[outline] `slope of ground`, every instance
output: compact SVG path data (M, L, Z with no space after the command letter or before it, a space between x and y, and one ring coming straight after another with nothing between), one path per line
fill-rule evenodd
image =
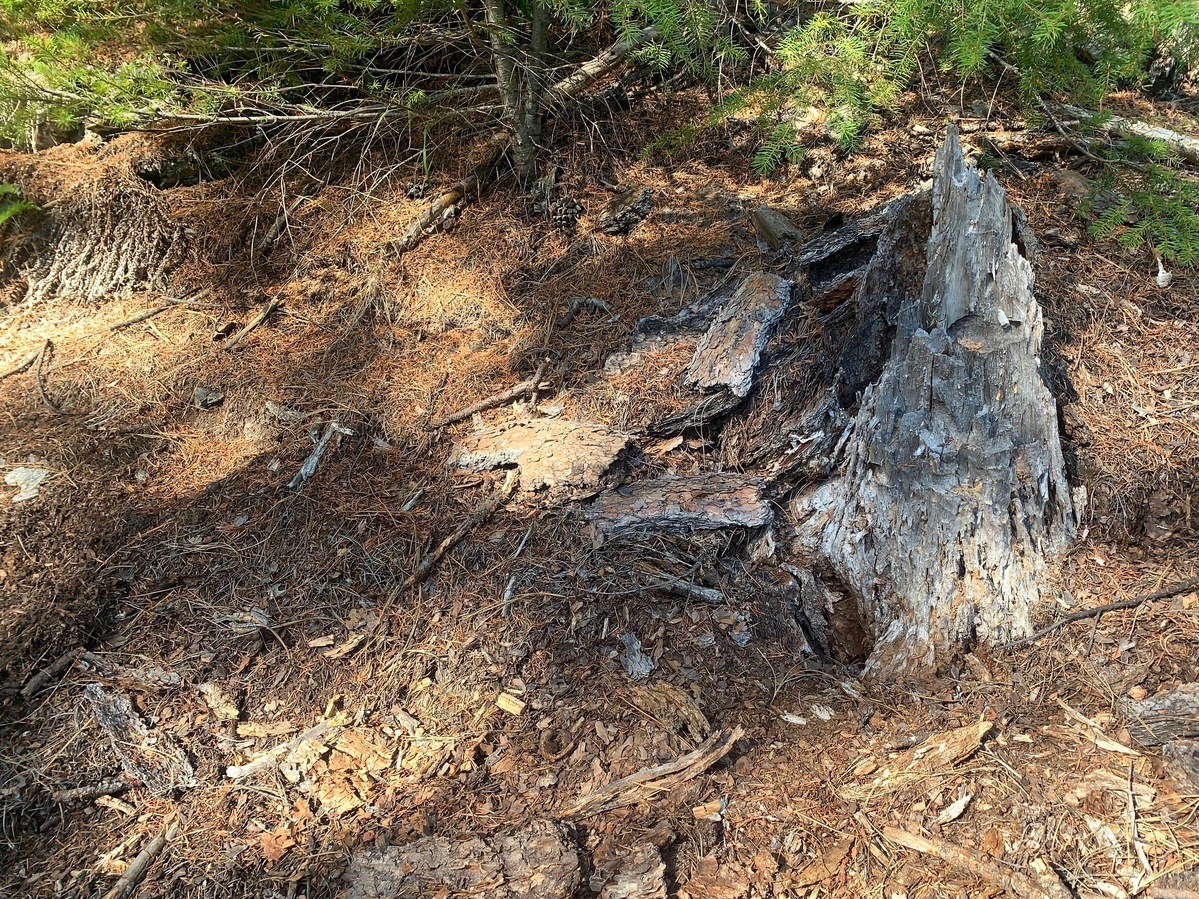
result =
M640 415L654 384L615 382L610 396L587 390L645 314L673 315L708 291L781 261L758 243L747 213L763 201L788 212L809 236L918 186L927 175L942 123L928 119L876 136L851 160L816 156L802 169L763 183L746 174L743 147L713 140L667 166L637 159L638 136L692 111L687 98L652 103L601 155L582 137L559 136L563 191L587 210L576 234L560 229L504 184L469 206L459 226L398 259L377 250L423 207L399 174L366 200L353 172L302 202L257 193L232 179L156 193L138 183L136 160L155 146L141 137L0 159L0 169L47 209L70 199L81 218L118 195L129 220L151 221L171 265L136 273L137 290L33 294L12 278L0 344L5 370L36 359L1 382L0 454L6 466L49 470L35 500L0 503L0 667L5 678L0 745L0 893L80 897L104 892L158 834L169 834L138 896L333 896L355 849L502 833L534 820L563 818L583 860L582 895L623 895L615 885L638 851L661 857L663 891L678 896L999 896L984 861L1034 873L1045 863L1081 895L1148 895L1199 864L1199 788L1127 734L1121 702L1199 679L1199 595L1195 591L1069 627L1019 651L967 657L962 668L902 689L860 682L852 669L814 658L779 588L726 561L745 555L739 537L665 537L595 546L571 501L518 496L470 531L418 585L405 581L432 549L470 518L501 478L446 469L446 453L472 422L431 431L428 423L545 369L540 409L578 408L616 428ZM1056 367L1073 385L1063 414L1092 503L1067 566L1063 608L1134 596L1199 573L1199 283L1187 272L1159 288L1152 259L1089 241L1074 213L1078 158L1061 158L1004 180L1045 242L1037 280ZM94 712L92 684L126 698L159 747L143 765L186 758L157 792L138 785L94 801L60 794L122 776L122 762ZM622 777L671 760L736 727L743 731L718 762L673 787L597 814L570 813L576 803ZM657 471L701 472L725 463L703 429L636 462ZM627 237L594 230L614 194L653 188L655 208ZM973 871L901 847L891 827L974 851ZM697 572L727 592L718 606L669 593L665 583ZM328 443L310 480L287 489L317 440ZM633 636L653 667L644 681L626 671ZM62 668L31 691L29 679L72 649ZM270 307L270 316L229 349L229 338ZM59 280L84 277L57 258L46 264ZM91 251L120 265L128 254L102 242ZM931 751L955 732L961 753Z

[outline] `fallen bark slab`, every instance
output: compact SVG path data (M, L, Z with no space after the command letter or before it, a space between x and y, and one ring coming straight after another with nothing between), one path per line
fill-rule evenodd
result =
M686 385L702 389L727 387L736 397L745 397L750 391L763 348L790 305L792 283L770 273L757 272L748 276L731 299L719 313L698 345L685 377Z
M547 419L514 422L482 430L462 439L452 449L446 466L476 471L519 466L522 488L526 490L594 487L629 442L630 437L594 423Z
M593 537L598 541L608 538L648 534L679 533L735 527L754 528L770 523L774 514L763 494L764 479L739 474L717 473L690 477L674 477L642 481L602 494L593 502L588 511Z
M183 751L168 733L149 728L133 710L129 698L121 694L110 694L97 683L91 683L84 688L84 697L91 707L98 723L107 736L126 773L156 795L163 796L177 790L197 786L194 770Z
M564 827L554 822L539 819L518 830L487 839L473 837L457 840L440 836L424 837L408 845L355 851L343 879L349 882L342 899L394 899L411 896L471 897L475 899L568 899L575 894L581 879L579 856Z
M1173 740L1199 737L1199 683L1187 683L1163 694L1139 700L1123 699L1120 704L1130 736L1141 746L1158 746Z

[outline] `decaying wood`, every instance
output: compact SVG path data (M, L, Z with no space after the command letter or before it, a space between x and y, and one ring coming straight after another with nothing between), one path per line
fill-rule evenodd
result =
M726 387L737 397L745 397L750 391L763 348L790 304L792 283L770 273L758 272L748 276L729 302L722 308L698 345L685 377L687 385L704 389Z
M1030 633L1032 612L1046 600L1054 561L1074 535L1075 515L1058 433L1056 404L1040 373L1041 313L1032 291L1033 274L1003 189L990 174L985 179L966 164L953 127L936 158L931 232L924 255L923 285L898 298L894 314L894 334L880 379L866 388L846 448L844 475L800 496L790 509L800 531L799 551L819 558L855 596L876 638L866 669L875 673L932 668L968 643L998 644ZM881 252L883 240L862 284L918 269L917 244L895 244L893 255Z
M1199 578L1191 578L1173 584L1154 592L1072 612L1027 637L1009 642L1004 648L1013 648L1032 643L1075 621L1099 617L1108 612L1135 608L1147 602L1162 600L1184 593L1199 589Z
M331 441L342 436L354 436L353 430L335 421L331 421L327 425L319 440L286 487L291 490L299 490L315 473L324 453Z
M84 697L91 707L97 721L107 736L126 773L159 797L177 790L196 786L194 770L185 753L168 733L148 727L133 710L129 698L121 694L107 692L98 683L91 683L84 688Z
M283 305L282 300L272 299L250 322L233 336L222 346L222 350L229 351L234 348L251 333L267 321L269 317Z
M1199 139L1181 133L1167 128L1116 115L1109 115L1097 125L1105 132L1164 143L1174 152L1192 164L1199 163ZM1094 120L1098 117L1095 112L1069 105L1063 105L1059 108L1068 115L1083 120Z
M744 733L739 726L729 731L715 732L695 750L669 762L646 769L616 781L595 791L561 813L560 818L578 818L587 817L637 802L664 792L700 774L728 753Z
M777 250L786 245L803 239L802 230L787 216L765 204L761 204L750 212L750 219L755 229L759 235L772 249Z
M451 452L446 466L478 471L518 465L522 489L594 487L628 443L630 438L598 424L556 419L531 419L512 422L481 430L460 440Z
M166 828L141 850L109 891L104 895L103 899L124 899L134 891L144 878L150 866L165 848L169 840L174 839L178 829L178 824L172 824Z
M621 858L616 871L604 880L599 892L600 899L667 899L666 867L659 848L651 843L644 843L636 846Z
M887 840L924 854L938 857L953 867L975 876L1002 889L1018 899L1071 899L1073 894L1060 880L1047 863L1037 859L1038 866L1044 871L1033 876L1017 871L979 852L950 843L944 840L917 835L891 826L884 826L881 833Z
M101 781L77 787L56 790L51 793L51 797L55 803L67 804L72 802L93 800L101 797L118 795L127 791L130 787L125 781L113 779Z
M686 477L673 477L637 482L601 494L587 510L593 535L597 540L651 533L674 533L737 527L759 527L772 521L772 511L763 494L764 481L760 478L732 473L717 473Z
M246 764L227 766L225 775L235 781L268 770L273 770L281 766L294 756L301 747L310 742L319 741L331 744L341 732L341 727L333 726L326 721L322 721L301 733L291 740L281 744L265 752Z
M1187 785L1190 790L1199 791L1199 740L1191 739L1183 739L1166 742L1162 748L1162 754L1166 764L1167 771L1173 775L1179 781Z
M22 697L26 700L30 700L47 686L51 680L57 677L64 672L85 653L83 647L77 647L57 658L49 665L34 675L24 686L21 691Z
M886 794L934 773L943 775L973 755L993 728L992 723L985 720L930 737L920 745L906 751L890 761L865 784L847 785L841 789L845 798L856 799Z
M520 382L507 390L488 397L476 403L452 413L442 418L431 421L427 427L431 430L436 430L458 422L468 420L475 414L510 403L517 399L533 394L540 389L548 363L543 362L538 367L533 376Z
M1130 737L1142 746L1159 746L1169 741L1199 737L1199 683L1187 683L1163 694L1139 700L1124 699L1119 703Z
M343 899L397 899L401 897L435 895L471 896L475 899L567 899L575 895L581 879L579 856L565 828L556 822L536 820L517 830L486 839L474 837L457 840L441 836L427 836L407 845L355 850L343 879L348 883Z

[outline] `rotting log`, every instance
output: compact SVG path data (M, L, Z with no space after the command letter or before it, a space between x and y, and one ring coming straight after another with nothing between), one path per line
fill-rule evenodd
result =
M795 498L789 510L798 530L797 553L833 575L836 583L854 597L875 638L866 670L886 676L934 667L975 643L999 644L1031 632L1033 612L1048 600L1054 560L1074 535L1076 519L1059 438L1055 400L1041 376L1039 356L1043 332L1042 314L1033 294L1033 272L1020 229L1021 217L1008 206L1002 186L967 165L953 127L937 155L931 202L932 230L923 254L923 285L904 291L888 314L892 337L880 377L865 388L848 437L841 475ZM919 268L918 241L888 240L885 234L858 291ZM904 229L902 217L889 224L891 235Z

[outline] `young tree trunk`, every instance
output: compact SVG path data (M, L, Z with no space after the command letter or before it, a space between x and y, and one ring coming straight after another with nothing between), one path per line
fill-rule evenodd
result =
M528 42L522 45L515 41L516 31L510 23L503 0L484 0L493 59L506 119L512 134L512 159L519 183L527 187L536 179L538 146L542 131L544 94L546 77L545 60L548 38L549 8L536 0L531 5Z
M920 243L902 238L909 224L899 215L883 238L858 290L894 293L888 316L895 331L880 379L866 388L849 434L842 475L792 502L805 553L857 600L862 619L875 633L868 669L886 675L933 667L977 643L999 644L1030 633L1032 613L1051 592L1052 561L1073 536L1076 521L1059 438L1055 400L1042 379L1039 356L1043 331L1041 312L1032 291L1033 273L1019 214L1008 206L1001 185L966 165L953 127L937 156L922 288L895 291L892 286L920 267Z

